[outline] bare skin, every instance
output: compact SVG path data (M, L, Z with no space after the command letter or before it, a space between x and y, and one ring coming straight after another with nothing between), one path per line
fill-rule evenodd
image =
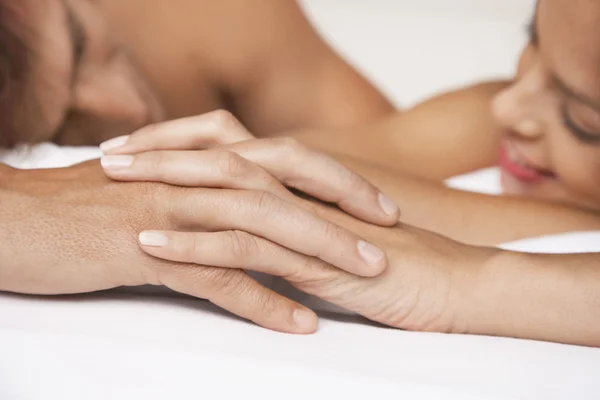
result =
M328 47L310 25L294 1L262 0L260 6L241 0L212 1L178 0L167 3L163 1L65 0L24 1L12 4L4 0L1 6L9 9L10 22L19 21L16 35L31 53L27 72L9 87L9 105L28 103L42 105L26 113L7 113L6 119L11 119L13 140L39 141L50 140L69 145L97 145L110 138L131 132L150 123L222 109L231 111L258 136L272 135L288 130L343 127L370 120L393 111L390 103Z
M165 268L162 283L184 292L192 292L186 279L201 267L231 268L239 279L242 266L281 275L302 289L358 312L369 318L389 325L408 329L475 333L512 336L598 346L598 284L597 257L592 255L570 256L529 256L467 245L412 228L378 228L358 222L332 210L291 199L290 203L346 228L350 232L361 232L369 240L386 251L389 264L383 275L371 278L360 278L331 267L326 260L316 260L311 255L290 249L288 243L274 243L261 235L249 239L246 230L234 235L218 232L198 232L191 229L190 222L181 226L157 226L158 231L148 232L161 239L148 242L146 236L139 236L139 247L151 256L180 263L181 269ZM137 180L165 182L180 186L183 172L199 186L207 185L205 171L194 167L194 158L180 157L176 163L157 163L154 167L137 169L137 160L157 159L156 154L141 151L125 167L120 160L121 169L104 168L111 178L128 182ZM264 314L254 314L258 308L244 309L239 298L253 284L226 279L226 295L219 303L266 326L291 332L307 332L315 329L314 318L300 328L293 325L294 313L288 304L277 302L283 308L279 318L273 320ZM95 187L78 187L79 183L66 178L78 169L51 172L71 184L62 191L66 196L77 188L86 193L87 205L100 213L85 214L73 221L73 229L66 231L66 240L84 238L91 227L98 225L97 215L112 218L94 203ZM464 114L467 133L474 134L477 128L491 127L490 134L497 131L496 124L486 124L496 119L497 115L483 112L479 101L465 101L469 106ZM31 209L16 193L24 192L30 196L43 193L36 190L45 186L36 185L18 187L8 184L5 198L13 201L6 210L19 211L9 215L21 215ZM367 128L388 146L390 137L400 131L401 120L408 120L409 111ZM8 255L21 254L27 267L19 270L21 274L38 266L40 262L28 253L28 242L21 241L3 249ZM347 153L365 159L363 149L369 148L361 137L352 137L353 132L365 134L365 130L351 129L345 138L352 138L357 149ZM449 168L446 173L458 173L488 165L486 148L481 148L483 155L472 165L465 163L453 170ZM376 170L369 164L346 160L347 165L354 165L359 172L372 175L373 179L387 173ZM432 134L440 130L428 124L438 115L426 113L427 118L414 118L414 128L420 127ZM446 100L460 98L485 99L487 89L480 88L465 93L446 96ZM222 282L201 279L197 286L217 295ZM70 215L73 204L62 201L55 204L51 215ZM126 121L130 129L143 113L132 108L126 118L115 118L118 123ZM137 198L139 193L131 192L133 183L114 187L126 199ZM484 138L465 135L464 143L494 144L494 135ZM139 207L120 201L117 206L141 218L150 214L131 207ZM261 149L270 154L272 149L266 146L245 157L257 165L262 165ZM33 224L15 226L25 238L39 231ZM425 169L409 171L415 175L439 179L446 177L440 167L431 169L441 175L427 176ZM464 230L473 228L468 226L452 228L452 235L468 241ZM212 185L227 188L240 181L230 178L216 183L210 176ZM52 224L45 224L39 243L43 243L44 235L55 235L57 231ZM78 283L79 271L66 269L67 282ZM287 184L285 172L267 168L268 173ZM100 254L111 251L118 243L108 240L108 244L94 250ZM106 138L103 128L88 136L92 142ZM535 124L517 124L527 134L535 133ZM281 129L299 130L316 129L310 126L282 126ZM394 176L387 182L392 182L402 190L401 179ZM410 146L405 150L398 146L398 154L411 155ZM19 282L22 277L9 276L4 282ZM103 262L102 276L113 278ZM486 241L500 241L503 236L486 237ZM244 121L254 130L258 128L247 117ZM103 287L105 281L94 279L90 281ZM439 108L429 108L424 105L421 110L444 111ZM25 274L24 283L31 284L31 275ZM136 223L134 230L150 228ZM244 149L227 149L234 153L243 153ZM564 10L555 9L556 15L565 15ZM5 272L9 262L0 260ZM168 160L171 156L163 155L157 160ZM514 231L508 231L506 238L515 236ZM33 174L26 179L34 184ZM198 245L212 243L207 249ZM436 149L432 141L427 148ZM86 260L78 255L74 261ZM456 127L460 127L460 119L456 119ZM439 223L447 229L451 224ZM207 296L196 291L192 295ZM177 279L177 270L184 274ZM44 291L53 286L46 283ZM111 129L114 133L127 130ZM439 105L439 100L427 103ZM594 15L585 9L583 14ZM89 241L81 245L94 245ZM423 163L424 168L433 167ZM456 130L455 134L466 135ZM131 100L137 92L133 90Z
M342 127L389 113L392 105L320 40L294 1L267 0L258 8L239 0L218 2L183 0L167 3L160 1L25 0L18 2L0 0L0 145L47 141L71 145L94 145L149 124L186 115L193 115L221 108L234 112L259 135L271 135L281 130ZM316 329L315 314L258 285L239 270L229 272L212 268L186 268L140 253L134 238L143 230L199 226L191 201L209 198L202 216L214 222L237 211L247 211L224 231L223 240L252 239L251 229L270 222L293 223L270 232L277 238L293 238L288 233L300 227L292 222L294 213L279 196L293 197L282 187L272 199L275 179L262 169L224 155L210 161L220 178L232 183L244 175L253 186L238 185L226 201L214 190L170 188L163 184L110 184L97 162L63 169L21 172L0 165L0 194L3 248L0 257L0 290L36 294L80 293L125 285L160 284L210 301L268 328L295 333L310 333ZM376 189L339 165L338 170L354 184L344 189L335 179L325 180L315 197L339 202L357 217L389 226L398 222L398 207L388 200L383 210ZM341 268L357 267L356 273L376 274L385 269L385 256L377 247L359 242L344 254L366 256L369 261L338 260ZM326 235L345 232L298 205L294 208L307 223L304 238L317 240L315 221L323 221ZM256 211L269 204L283 213L279 219L267 211L261 221ZM229 113L218 113L214 126L229 123ZM331 238L321 238L320 245L332 250ZM324 157L313 152L306 159L324 162ZM324 251L314 247L304 249L314 257ZM362 188L364 201L357 201L356 188ZM246 221L245 230L233 227ZM155 273L162 268L164 280Z
M314 259L308 260L292 250L260 237L242 238L234 245L220 233L162 230L149 233L156 239L149 243L140 237L140 247L149 254L164 260L233 269L247 268L282 277L300 289L386 325L410 330L498 335L598 346L600 334L597 282L600 276L594 256L538 256L507 252L492 248L470 246L408 226L382 228L356 221L337 210L305 202L303 206L340 226L362 234L387 252L389 264L385 272L377 277L359 278ZM322 186L327 180L345 184L341 193L361 193L340 166L329 161L329 168L321 162L307 162L305 155L308 149L296 141L288 139L248 140L249 133L240 129L218 131L206 128L206 116L175 121L139 131L103 147L108 154L102 161L127 160L105 169L108 176L118 181L160 181L179 185L237 187L237 181L217 181L204 160L215 150L197 150L218 145L222 151L232 152L266 170L279 181L298 188L307 188L324 193ZM301 169L306 175L301 179L289 173ZM350 209L347 201L337 202L343 209ZM322 171L338 172L323 179ZM337 196L328 196L331 202Z
M270 329L296 333L310 333L316 329L316 315L305 308L261 286L242 271L165 262L142 253L136 243L140 232L152 229L166 229L175 231L218 232L236 255L245 243L266 239L286 248L296 248L298 260L320 259L329 266L337 265L359 275L372 276L380 274L386 267L387 259L382 251L351 231L342 228L317 215L309 203L294 196L267 172L230 152L214 150L192 160L209 168L202 169L213 182L204 181L203 187L226 188L232 190L198 189L193 181L160 183L160 174L141 183L110 182L96 160L72 168L25 171L2 168L0 174L3 184L0 194L11 206L0 209L3 226L0 235L3 245L0 251L0 291L45 295L83 293L123 286L164 285L180 292L206 299L230 311ZM323 192L327 199L336 199L368 221L394 225L398 217L397 210L384 210L377 206L377 190L356 176L353 185L329 186L325 176ZM278 169L301 187L308 178L298 171ZM158 159L149 155L145 164L150 167ZM138 240L154 243L148 235L141 234ZM104 169L118 167L103 160ZM340 165L337 173L349 173ZM141 169L144 164L140 158L136 165ZM178 163L163 162L176 168ZM303 314L299 321L295 318L297 313Z
M359 127L329 135L316 132L298 133L296 138L308 145L333 154L339 154L362 160L372 166L349 160L347 165L377 183L393 196L403 210L403 221L469 243L489 245L535 236L571 231L600 229L600 94L597 71L600 67L599 33L600 8L596 2L582 0L575 3L540 1L531 31L531 40L523 50L515 79L509 82L493 82L480 84L431 99L411 109ZM441 183L446 178L497 165L501 167L504 196L498 197L460 192L445 188ZM579 27L572 31L573 23Z

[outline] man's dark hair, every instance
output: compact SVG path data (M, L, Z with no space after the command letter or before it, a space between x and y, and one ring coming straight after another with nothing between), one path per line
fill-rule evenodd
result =
M31 53L28 46L27 36L29 31L23 22L22 14L24 1L20 0L0 0L0 147L11 147L23 139L23 132L19 132L15 122L21 113L25 112L27 108L21 98L25 90L26 80L29 73Z

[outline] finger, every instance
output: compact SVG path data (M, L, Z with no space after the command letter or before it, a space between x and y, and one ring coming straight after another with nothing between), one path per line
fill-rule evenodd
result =
M370 278L361 278L338 269L316 258L303 255L285 248L265 239L240 231L229 231L210 233L203 233L156 231L146 231L139 235L140 246L148 254L164 260L226 268L244 269L281 277L304 292L318 297L352 311L368 314L369 300L360 301L359 297L366 287L364 280Z
M209 150L205 151L154 151L141 153L134 155L114 155L102 157L101 162L106 174L112 179L122 181L144 181L161 182L173 185L192 187L204 187L261 190L283 195L289 193L277 180L260 167L234 153L222 150Z
M248 141L227 146L227 150L234 152L260 166L280 181L288 186L293 187L324 201L335 203L342 209L352 215L365 221L385 226L392 226L398 223L400 215L399 209L396 203L362 177L346 168L340 163L325 155L311 150L305 147L292 138L277 138L273 139Z
M315 332L317 327L317 317L311 310L264 287L247 275L244 271L233 269L223 269L189 265L177 265L161 269L159 273L160 282L175 291L200 298L205 298L218 306L268 329L289 333L306 334Z
M101 150L107 155L122 154L133 154L155 150L195 150L252 139L253 137L237 119L229 111L217 110L206 114L169 121L146 126L127 136L123 136L112 139L100 145Z
M105 156L101 159L106 172L112 179L129 181L150 180L185 186L207 186L261 190L253 193L229 191L217 193L213 191L191 192L176 199L170 205L180 225L194 229L233 230L237 229L247 231L266 238L307 255L315 256L344 270L363 276L376 276L385 269L387 261L383 252L354 234L302 208L282 200L274 194L285 190L278 182L260 168L233 153L218 150L203 152L151 152L134 155ZM210 157L220 157L226 161L216 161ZM201 214L197 210L212 210ZM231 167L239 161L242 165Z
M170 200L170 220L181 230L209 230L213 231L240 230L262 237L305 255L316 257L343 270L362 276L377 276L386 269L387 260L383 252L354 233L338 226L301 207L288 202L269 192L204 189L200 191L193 190Z
M335 277L343 272L316 258L303 255L260 237L241 231L201 232L145 231L139 234L139 242L142 249L148 254L161 259L183 263L191 263L219 267L251 270L296 281L309 276L311 280L326 281Z

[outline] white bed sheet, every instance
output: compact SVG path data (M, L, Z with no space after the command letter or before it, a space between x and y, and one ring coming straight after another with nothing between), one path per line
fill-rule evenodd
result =
M49 299L0 294L0 399L159 399L167 398L356 399L368 397L426 399L600 399L600 350L531 341L484 337L410 333L372 325L354 316L330 311L320 303L321 321L318 333L307 337L284 335L264 330L223 313L208 303L169 293L134 294L124 291L112 291L81 296ZM391 95L398 104L409 104L445 87L458 85L479 78L508 75L522 39L521 29L532 7L532 1L457 0L449 3L443 0L305 0L311 16L334 45ZM58 149L48 144L30 150L0 155L5 162L24 168L61 166L98 156L98 149ZM597 251L600 235L592 232L545 238L506 245L514 249L536 251L560 248L565 251Z

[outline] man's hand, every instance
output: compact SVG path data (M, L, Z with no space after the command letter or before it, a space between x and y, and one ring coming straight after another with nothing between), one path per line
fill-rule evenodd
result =
M265 179L265 171L274 178L287 186L300 190L320 200L335 204L348 213L365 221L384 226L394 226L398 221L400 212L396 204L373 185L332 158L304 146L292 138L257 139L229 112L220 110L198 116L179 119L145 127L130 135L113 139L100 146L109 160L127 159L122 157L143 153L138 159L147 166L144 171L139 164L133 168L106 169L112 179L128 181L161 181L177 185L219 187L213 179L209 179L209 170L214 164L214 156L196 150L218 148L235 154L229 159L236 162L239 172L245 172L238 179L250 177L252 172ZM261 168L252 167L251 163L255 164ZM235 155L251 162L245 162Z
M290 248L303 260L319 259L324 263L335 265L357 274L371 276L379 274L386 267L386 259L382 252L353 233L337 226L296 205L283 200L273 192L286 190L273 185L262 174L250 174L247 181L232 173L238 171L228 159L222 158L212 170L226 182L238 181L238 190L195 189L171 186L160 183L125 183L109 181L96 161L65 169L24 171L12 170L4 175L0 192L1 206L0 290L31 294L61 294L90 292L122 286L163 285L180 292L206 299L232 312L268 328L287 332L308 333L316 330L316 316L307 309L262 287L241 270L208 267L192 263L174 263L147 256L138 245L138 233L149 230L197 232L201 235L215 235L230 246L228 251L241 256L256 243L267 242ZM160 245L160 237L147 232L139 237L141 242L151 246ZM256 270L264 272L263 265L256 265ZM205 244L199 241L197 251Z
M393 255L391 267L378 277L364 278L342 271L321 259L309 258L286 246L262 238L242 239L244 246L232 246L230 238L221 232L180 232L170 231L154 232L160 244L140 247L150 255L173 261L226 268L257 270L284 278L302 290L387 325L402 328L440 330L462 330L463 322L457 319L455 311L463 303L454 295L468 293L477 271L490 252L457 243L430 233L403 228L383 228L359 221L335 209L302 200L285 191L277 191L278 196L362 235L366 235ZM214 171L220 157L231 157L243 166L235 169L247 172L243 177L246 185L277 187L279 181L326 200L337 202L341 209L366 221L389 225L389 220L381 207L376 206L379 190L335 161L286 139L255 139L234 119L230 119L228 114L212 113L201 116L163 123L143 129L126 138L120 138L104 146L105 162L128 160L128 165L105 169L112 179L126 181L158 181L185 186L237 188L241 179L234 181L223 180ZM221 149L193 151L197 149L213 147Z

